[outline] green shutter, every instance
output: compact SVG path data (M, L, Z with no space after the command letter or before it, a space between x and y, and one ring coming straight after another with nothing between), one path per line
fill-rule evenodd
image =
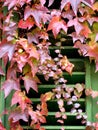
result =
M90 64L89 61L82 57L80 57L76 49L72 48L72 46L64 46L60 47L62 54L67 55L70 61L75 64L75 67L71 77L68 73L64 72L64 78L68 80L67 85L72 87L77 83L84 83L88 89L89 88L92 87L92 89L97 90L98 79L97 81L98 73L93 72L95 71L94 64ZM60 124L56 122L55 114L58 110L58 108L56 100L50 100L52 101L48 101L48 105L49 113L47 119L47 123L42 125L47 129L45 130L60 130L61 126ZM87 97L87 98L83 95L81 99L78 100L78 101L81 105L82 110L83 108L83 112L86 112L88 116L88 120L92 121L96 121L95 120L94 116L97 111L98 106L96 104L97 99L92 99L91 97ZM31 99L33 103L33 105L38 103L40 102L40 98L39 98L41 94L52 90L55 86L52 80L48 81L45 81L42 75L38 77L41 79L42 84L40 85L39 86L39 92L38 94L32 90L30 90L29 96ZM77 120L75 114L71 114L70 111L70 106L66 106L66 100L65 103L66 113L68 117L67 120L65 120L64 128L67 130L85 130L85 125L82 125L80 120ZM10 95L5 101L3 92L0 92L0 101L2 105L0 107L0 113L5 107L8 108L9 108L10 104ZM24 126L24 130L31 130L31 129L26 123L22 122L20 123ZM50 52L53 57L55 56L54 51L57 47L50 47ZM8 121L6 115L3 121L7 129L8 130ZM0 78L1 82L4 81L4 77L1 76Z
M73 72L72 75L67 74L69 73L64 72L63 74L65 78L66 79L68 80L67 85L68 86L75 87L73 86L77 83L86 83L86 75L85 60L84 58L79 56L77 49L75 49L71 46L64 46L60 47L60 48L63 55L67 55L70 61L75 64L75 67ZM49 111L47 119L47 123L42 125L47 129L45 130L60 130L61 126L58 122L57 124L57 119L55 118L55 114L59 109L58 110L57 100L50 100L52 101L48 101L48 107ZM64 127L67 130L85 130L85 125L83 125L81 124L81 120L77 120L76 118L76 114L71 114L70 111L72 106L70 106L66 105L66 100L65 102L65 106L66 110L67 120L65 120ZM40 95L43 93L50 91L54 88L56 87L53 82L52 80L48 81L45 81L43 76L42 75L38 77L41 79L42 85L39 85L39 93L37 94L32 90L30 91L29 96L31 99L33 103L34 104L32 105L37 104L40 102L39 94ZM81 99L78 100L78 101L81 105L81 109L82 107L84 114L86 111L86 100L84 94ZM54 46L50 47L50 52L53 57L55 57L55 55L54 50L58 48L59 47L52 47ZM31 128L25 125L26 124L22 122L22 126L23 125L25 130L31 130Z

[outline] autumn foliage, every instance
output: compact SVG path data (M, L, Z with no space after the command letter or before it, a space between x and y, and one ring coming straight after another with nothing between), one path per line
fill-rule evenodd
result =
M57 54L57 58L52 58L49 51L49 47L54 44L54 46L61 46L51 42L51 36L55 41L60 35L68 36L72 39L73 43L73 47L78 49L79 53L85 57L89 57L90 61L94 60L96 67L96 71L98 71L98 0L34 0L0 0L0 28L1 32L0 51L0 57L4 66L0 66L0 75L6 76L6 80L2 84L1 90L3 90L6 99L14 89L14 93L12 96L11 103L12 111L8 111L8 121L10 125L10 130L23 130L19 120L22 120L28 122L30 118L30 126L34 129L45 130L41 125L42 123L46 123L46 117L48 113L47 101L51 100L51 99L56 97L59 108L59 112L56 113L55 118L61 118L56 121L64 125L64 121L67 117L65 113L64 102L64 98L68 104L73 104L73 102L80 98L85 88L84 84L76 84L74 88L66 88L66 80L63 76L63 71L68 72L71 76L74 66L68 59L66 55L62 55L59 49L56 49L55 52ZM38 93L38 84L42 84L37 74L45 76L44 77L46 81L50 78L54 80L56 85L60 84L58 87L44 94L40 96L41 103L37 106L36 111L33 107L32 101L28 96L29 91L32 89ZM94 98L98 96L98 92L91 90L86 90L86 95L92 96ZM87 123L86 115L81 116L81 111L78 111L77 119L83 118L84 123ZM76 103L75 102L74 107L71 112L73 112L79 108L80 104ZM0 129L5 130L4 126L2 125L2 121L0 121ZM6 68L6 72L4 72L3 68ZM75 94L71 98L71 93ZM56 1L58 1L58 3L55 7ZM96 129L98 129L96 123L95 125Z

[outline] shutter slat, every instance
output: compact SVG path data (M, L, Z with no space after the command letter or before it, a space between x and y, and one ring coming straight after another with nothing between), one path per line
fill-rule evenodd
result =
M76 118L77 113L73 114L69 112L66 112L67 117L68 118L64 120L64 125L67 126L77 126L75 125L80 126L81 125L81 121L83 120L78 119L77 121ZM47 123L43 125L47 126L46 125L48 126L48 125L52 124L50 125L56 125L61 126L61 124L56 121L59 119L55 118L55 116L56 112L49 112L47 118Z
M84 83L85 81L85 72L81 72L77 71L79 72L73 72L72 75L70 75L67 73L65 71L63 75L64 77L68 82L66 83L71 84L69 83L73 84L80 83ZM54 84L54 81L52 79L48 79L50 80L48 81L45 80L43 75L38 75L38 76L40 80L43 84ZM78 77L78 78L77 79L77 77Z
M40 98L31 98L31 101L36 102L40 102ZM82 99L78 99L78 102L85 102L85 98L80 98ZM53 100L47 101L50 102L57 102L57 99Z
M62 128L66 129L64 130L85 130L85 126L66 126ZM61 126L46 126L44 127L48 130L60 130Z
M59 111L58 104L57 105L57 100L51 100L47 102L48 108L48 110L52 112L57 111ZM84 113L85 111L85 98L82 98L73 103L79 103L81 107L81 108L83 111ZM66 110L66 112L72 111L71 110L73 106L71 105L67 105L67 103L68 102L64 101L64 106ZM31 100L34 106L35 106L40 103L40 98L31 98ZM53 106L53 107L52 108L52 106Z
M66 130L85 130L85 126L64 126L63 128ZM41 126L43 127L47 130L60 130L61 126L56 125L58 126ZM32 128L31 127L23 126L24 130L32 130Z

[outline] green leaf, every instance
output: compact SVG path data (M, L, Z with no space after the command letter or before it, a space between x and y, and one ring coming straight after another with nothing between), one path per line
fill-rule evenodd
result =
M96 33L98 33L98 22L95 22L93 25L93 31Z

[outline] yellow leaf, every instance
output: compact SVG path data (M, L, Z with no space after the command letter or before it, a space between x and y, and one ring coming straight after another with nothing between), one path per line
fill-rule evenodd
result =
M50 99L52 98L54 94L51 92L47 92L46 94L45 92L45 97L46 101L52 100Z
M93 6L93 9L98 11L98 2L95 2Z

